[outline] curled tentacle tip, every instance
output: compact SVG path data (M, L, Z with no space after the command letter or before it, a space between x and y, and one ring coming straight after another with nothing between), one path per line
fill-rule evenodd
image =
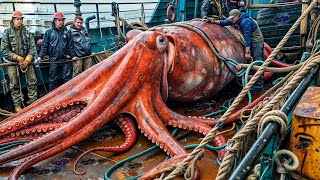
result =
M78 170L74 169L74 173L78 175L82 175L86 174L86 170L83 168L78 168Z

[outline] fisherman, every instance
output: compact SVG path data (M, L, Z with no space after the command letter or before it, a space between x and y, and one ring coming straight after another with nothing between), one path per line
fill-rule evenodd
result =
M245 49L245 58L251 62L254 60L254 61L261 60L263 61L264 38L256 21L253 19L249 17L248 13L244 12L240 12L238 9L234 9L229 12L229 15L228 19L224 20L216 20L210 21L215 24L219 24L222 26L226 26L230 25L235 24L239 25L244 37ZM263 80L262 76L260 76L256 83L255 83L251 89L252 92L258 92L263 90Z
M60 73L64 83L68 81L72 78L72 61L67 60L70 58L75 59L74 55L74 51L72 42L72 38L64 24L65 18L64 14L61 12L56 12L53 17L52 27L47 30L44 35L38 61L44 58L45 54L49 56L50 67L49 72L49 91L53 90L59 86L58 79Z
M74 19L74 24L70 26L72 27L68 30L71 35L74 48L75 56L80 58L82 59L76 60L73 63L73 77L77 76L77 75L91 67L92 63L92 61L91 57L87 57L86 56L88 56L92 54L92 50L88 31L86 28L82 26L83 24L83 18L80 16L76 16ZM81 58L85 57L87 58Z
M10 22L10 26L4 30L3 36L1 40L1 50L4 56L4 60L7 61L18 62L20 66L7 66L8 75L10 80L10 87L11 93L16 113L22 110L21 106L23 101L23 95L21 91L21 86L19 78L19 73L23 73L26 78L28 94L29 100L25 103L31 104L37 100L37 81L33 65L32 66L31 62L37 54L36 50L35 43L33 35L29 32L23 24L23 15L20 11L16 11L12 13L12 18Z
M246 10L245 1L243 0L239 0L237 4L237 10L238 8L240 12L246 12Z
M227 13L226 0L204 0L202 1L201 10L201 17L204 19L210 18L219 19L224 19L224 15L228 14Z

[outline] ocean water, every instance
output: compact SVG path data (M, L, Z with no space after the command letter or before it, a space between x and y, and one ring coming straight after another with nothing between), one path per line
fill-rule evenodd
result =
M22 0L18 1L6 0L4 1L0 0L0 34L6 28L11 18L11 13L13 10L11 2L15 2L15 9L21 11L26 14L24 20L24 24L28 26L31 32L38 32L43 33L51 24L53 14L55 13L53 5L42 4L39 3L41 2L49 3L47 2L57 3L57 10L61 11L65 14L66 18L66 22L73 20L74 16L75 8L73 5L74 0ZM146 22L148 22L157 4L158 0L115 0L116 3L119 3L120 17L124 18L127 22L137 22L141 16L141 8L143 3ZM114 26L114 18L111 14L112 10L111 6L112 0L81 0L82 4L80 8L84 19L92 15L96 15L96 4L84 4L87 3L98 3L99 10L100 27ZM95 19L90 21L90 27L97 27L97 19ZM18 3L21 2L32 2L40 2L38 3ZM63 2L71 3L69 4L58 4ZM107 4L99 4L100 3L109 3Z

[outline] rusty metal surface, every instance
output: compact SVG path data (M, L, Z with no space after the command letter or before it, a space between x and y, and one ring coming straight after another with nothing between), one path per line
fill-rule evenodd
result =
M299 174L311 179L320 179L320 151L319 146L320 142L320 138L319 134L320 130L320 123L319 119L320 111L320 87L309 87L308 89L302 97L293 114L291 127L292 125L290 144L290 150L297 156L299 161L299 165L297 170Z
M320 117L320 87L309 87L301 99L294 112L294 115L298 116L311 118L315 119L319 119Z

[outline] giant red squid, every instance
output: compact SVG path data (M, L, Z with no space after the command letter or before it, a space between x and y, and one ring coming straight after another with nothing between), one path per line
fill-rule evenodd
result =
M125 151L133 145L136 137L135 127L132 121L136 121L139 130L150 140L162 149L175 160L186 156L187 152L170 134L166 126L171 126L192 131L206 135L217 121L200 117L188 117L177 113L168 108L165 103L168 98L179 101L194 101L212 96L223 88L235 76L229 70L236 70L232 67L228 69L221 59L217 57L208 44L203 35L211 41L215 49L221 56L226 57L242 62L244 58L244 46L233 36L239 32L231 27L227 29L221 26L200 21L190 21L183 23L195 29L195 30L178 25L160 26L144 32L133 31L128 33L128 43L122 48L105 60L99 63L40 99L20 112L5 120L0 123L0 143L10 142L18 140L29 140L31 141L4 154L0 155L0 164L6 163L25 158L13 171L9 177L16 180L24 170L37 163L67 149L85 139L112 120L116 120L127 136L124 143L116 147L101 147L93 150L108 150L116 152ZM218 136L213 141L214 145L221 145L226 141ZM149 174L146 178L154 177L158 174ZM219 155L224 155L222 150Z

